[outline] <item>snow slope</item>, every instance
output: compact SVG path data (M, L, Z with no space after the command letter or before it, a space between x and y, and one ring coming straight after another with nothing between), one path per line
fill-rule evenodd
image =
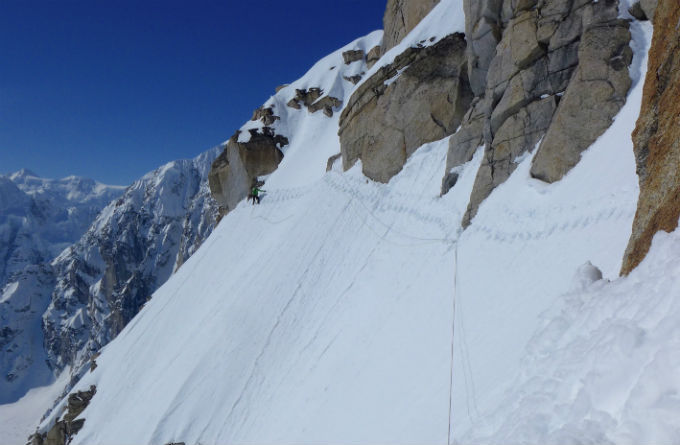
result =
M462 442L555 442L650 441L679 438L671 422L677 412L675 376L664 371L664 363L673 364L680 312L662 310L671 306L678 279L666 273L662 290L642 291L660 278L658 268L674 271L672 259L679 235L667 235L640 270L626 278L589 284L588 275L573 276L587 260L599 267L607 279L615 279L629 234L638 192L630 135L639 109L643 79L639 76L614 124L584 155L581 162L559 183L547 185L529 178L530 156L523 158L510 179L491 194L466 232L457 232L483 152L461 168L461 178L449 194L438 197L448 139L423 146L409 159L404 169L386 185L366 181L358 166L347 172L325 172L320 158L303 156L303 151L337 152L337 137L329 131L296 139L280 168L269 177L261 206L238 205L222 222L192 258L154 296L135 319L102 353L97 370L84 376L76 389L97 385L97 393L82 416L87 421L73 443L147 443L348 442L443 443L450 439ZM633 72L643 73L651 27L634 23L635 53ZM449 432L449 395L452 382L453 407ZM46 427L61 413L61 406L42 426ZM645 414L646 408L662 415L656 420Z
M370 442L437 441L446 433L450 350L451 306L456 228L464 209L462 196L469 194L481 154L465 169L454 193L438 198L439 180L449 141L445 140L421 148L398 177L387 185L366 183L358 167L345 174L330 171L308 188L274 188L275 172L268 185L269 193L257 208L242 203L224 219L201 249L162 287L129 326L104 351L94 372L87 374L77 386L97 384L97 394L85 414L85 427L74 439L79 443L163 443L182 440L191 443L358 441Z
M630 232L638 191L630 133L639 111L651 26L637 22L631 24L634 39L633 84L628 100L610 129L584 153L581 162L558 183L547 185L529 177L531 154L519 160L516 172L483 203L470 227L461 234L458 229L483 152L460 169L460 179L445 197L438 196L449 139L423 145L388 184L376 184L363 178L360 165L347 172L325 172L325 157L338 152L337 119L301 113L290 119L282 117L277 132L292 137L282 164L267 180L268 193L258 207L240 203L180 270L165 283L119 336L105 347L95 370L84 375L75 390L97 386L97 393L81 417L87 420L73 443L239 443L290 442L404 443L635 442L678 442L680 435L675 420L680 410L677 376L680 316L678 258L680 232L658 235L646 261L627 278L616 278ZM64 400L42 425L45 430L63 412ZM319 67L308 74L322 76Z

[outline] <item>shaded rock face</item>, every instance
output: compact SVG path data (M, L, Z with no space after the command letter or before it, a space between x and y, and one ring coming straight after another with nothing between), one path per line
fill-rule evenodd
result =
M463 34L453 34L428 47L413 47L396 57L393 63L382 68L360 86L350 99L341 116L339 133L344 170L349 168L360 158L364 174L375 181L386 182L400 171L409 155L423 143L434 141L453 133L460 123L472 99L467 77L465 51L465 40Z
M593 143L610 125L614 117L624 104L631 84L628 68L632 60L632 51L629 45L630 35L627 22L619 20L592 26L583 33L578 52L579 66L564 95L554 121L541 144L532 164L531 176L549 182L554 182L562 178L580 159L581 153Z
M654 21L657 5L660 0L640 0L640 6L644 13L647 19Z
M619 19L618 0L477 0L464 1L468 41L467 64L470 75L470 87L476 96L457 133L451 137L445 175L442 184L442 193L446 193L452 181L448 173L455 167L470 160L478 146L485 146L485 153L462 226L468 226L482 201L515 170L517 158L539 145L532 168L533 177L550 182L558 180L578 162L582 151L592 144L609 126L613 118L624 103L631 84L628 67L632 59L628 23Z
M538 101L533 102L522 108L518 112L507 119L499 129L489 149L485 151L485 156L479 169L471 195L470 202L478 206L491 192L496 186L506 181L516 167L518 158L537 143L540 137L547 129L557 105L554 97L549 97Z
M501 39L502 29L500 22L500 13L503 0L464 0L463 4L466 18L465 32L468 42L468 70L471 88L476 97L483 95L486 88L486 77L491 61L495 57L496 46Z
M287 138L276 134L270 127L264 127L262 132L256 129L250 130L250 139L246 142L239 142L240 131L230 138L224 150L213 163L209 175L209 184L211 192L219 207L220 216L224 215L230 211L243 199L248 195L251 187L258 176L269 174L275 170L283 158L282 147L288 144Z
M398 44L439 2L439 0L388 0L383 20L383 27L384 31L383 44L381 47L381 55L386 53L390 49Z
M628 10L628 11L632 16L638 20L647 20L646 14L644 12L640 4L640 2L635 2Z
M215 148L191 160L173 161L146 175L129 187L121 197L107 206L80 240L60 254L52 263L56 277L50 304L42 316L42 326L48 363L53 370L60 371L70 364L77 370L89 363L89 358L118 334L136 314L156 289L162 285L198 248L216 225L217 205L210 195L207 182L208 170L219 150Z
M644 87L641 111L633 135L634 148L640 187L640 194L630 240L625 253L621 272L626 275L639 264L647 254L654 234L660 230L670 232L676 229L680 215L680 108L677 103L680 95L680 6L675 0L659 0L654 17L654 36L649 54L648 69Z

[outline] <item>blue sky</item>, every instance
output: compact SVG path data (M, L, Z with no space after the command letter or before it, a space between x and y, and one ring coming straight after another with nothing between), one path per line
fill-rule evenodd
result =
M299 78L318 59L358 37L381 27L386 0L316 0L168 1L94 0L34 1L2 0L0 4L0 175L27 167L43 177L62 177L72 174L90 177L106 183L126 185L169 160L192 157L230 137L273 92L276 86Z

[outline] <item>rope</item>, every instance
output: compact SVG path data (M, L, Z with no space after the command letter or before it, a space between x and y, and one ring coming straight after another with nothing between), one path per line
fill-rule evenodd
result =
M405 233L395 229L392 225L386 223L379 218L372 209L368 207L358 195L347 179L343 174L338 174L348 187L347 193L351 197L346 207L347 209L353 202L357 202L363 207L367 214L380 224L386 228L386 232L382 236L377 233L367 224L365 218L362 224L377 236L387 242L385 237L388 233L392 232L406 238L426 243L439 243L452 244L454 248L454 256L455 260L452 308L451 340L450 357L448 422L447 429L447 445L451 445L451 426L453 410L453 383L455 336L456 301L457 287L458 251L458 239L453 240L448 237L440 238L424 238ZM262 216L255 216L272 224L278 224L287 220L293 216L293 214L279 221L272 221Z
M454 350L455 328L456 305L457 283L458 255L458 243L457 240L455 244L454 257L455 259L453 292L452 305L452 315L451 338L450 363L450 375L449 398L448 424L447 433L447 445L451 445L451 431L452 409L452 403L454 360Z

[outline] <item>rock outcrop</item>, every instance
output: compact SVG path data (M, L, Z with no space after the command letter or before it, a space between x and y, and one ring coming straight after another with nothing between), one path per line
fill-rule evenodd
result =
M212 195L218 203L220 215L222 216L231 210L244 198L248 195L250 188L257 177L271 173L276 169L283 158L282 147L288 144L288 139L275 133L270 127L264 127L262 131L255 129L249 131L251 137L245 142L239 142L240 131L233 135L228 141L224 150L213 163L209 175L209 184Z
M618 0L541 1L537 0L465 0L468 49L467 58L471 89L476 96L457 133L451 138L445 174L442 184L442 193L446 193L452 181L448 174L455 167L471 159L476 147L485 146L485 155L476 179L468 209L463 219L463 226L468 226L482 201L515 170L517 158L531 150L540 142L532 168L532 176L550 182L558 180L578 162L582 151L592 144L609 126L613 118L624 103L631 84L628 67L632 59L628 22L619 19Z
M280 117L274 114L273 107L265 107L261 106L255 110L252 117L251 116L251 121L259 120L266 126L271 126L275 121L280 119Z
M398 44L439 2L439 0L388 0L383 20L384 33L383 44L381 47L381 55L385 53L390 49Z
M339 133L344 170L349 168L360 158L364 174L375 181L386 182L402 168L408 157L418 147L424 143L440 139L454 132L460 123L472 99L467 77L464 35L452 34L429 47L411 47L395 58L393 63L383 67L362 83L350 99L341 116Z
M294 97L288 101L287 106L299 110L304 106L309 112L313 113L320 110L323 110L325 115L329 117L333 115L334 108L339 108L343 102L339 99L328 95L324 96L324 91L320 88L301 89L295 89L296 93Z
M632 50L628 44L631 38L627 22L619 20L594 25L583 32L579 46L578 54L579 66L562 99L554 121L541 144L534 158L531 171L533 177L549 182L556 182L580 160L581 153L593 143L611 124L614 117L624 104L631 84L628 68L632 60Z
M344 79L350 82L355 85L362 79L362 75L358 74L357 75L347 76L343 76Z
M367 53L366 60L367 67L370 68L379 60L381 53L381 46L375 46Z
M349 64L353 62L363 60L365 55L364 51L362 50L349 50L342 53L343 59L345 64Z
M29 439L29 445L65 445L71 442L73 436L81 430L85 423L85 419L77 419L89 404L96 393L96 387L92 384L89 390L85 391L78 391L68 395L65 413L61 419L56 421L52 427L46 432L33 434Z
M336 109L340 107L342 103L340 99L330 96L326 95L321 98L307 107L309 112L313 113L320 110L323 110L323 113L328 117L333 117L334 108ZM358 81L352 83L356 84Z
M641 111L633 136L640 190L637 210L633 224L632 233L624 258L621 273L626 275L643 260L649 249L654 234L661 230L670 232L676 229L680 215L680 109L677 102L680 95L680 15L680 5L674 0L659 0L654 17L654 32L652 44L649 54L648 69L644 87Z
M641 8L645 14L647 19L654 21L655 16L657 7L657 5L660 0L641 0L640 3Z

